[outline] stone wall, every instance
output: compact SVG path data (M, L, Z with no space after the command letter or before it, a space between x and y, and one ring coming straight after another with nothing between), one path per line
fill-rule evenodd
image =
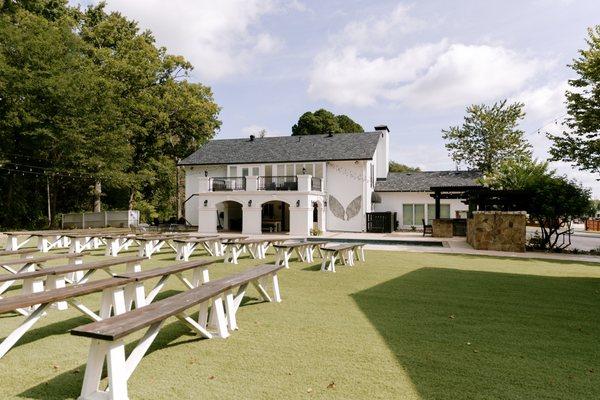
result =
M433 230L432 237L453 237L453 223L452 219L434 219L432 222L432 232Z
M467 222L467 241L474 249L503 251L512 252L524 252L526 243L526 212L522 211L513 212L493 211L475 211L473 215Z

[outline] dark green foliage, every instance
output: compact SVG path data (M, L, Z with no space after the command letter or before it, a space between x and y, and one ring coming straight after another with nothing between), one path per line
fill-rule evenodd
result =
M575 219L585 217L593 213L594 207L589 189L584 188L578 183L561 176L557 176L554 171L549 171L546 163L540 163L533 161L510 161L505 163L492 175L486 178L487 185L496 189L515 190L516 192L510 196L515 208L521 210L527 211L531 220L539 224L542 233L539 245L543 248L567 247L570 243L568 239L571 222Z
M575 164L582 169L597 173L600 172L600 24L588 30L589 35L587 39L588 49L579 51L580 57L574 61L571 67L577 73L578 78L569 81L572 90L566 92L568 116L565 121L566 130L560 135L547 135L554 142L550 152L554 160L561 160Z
M389 172L412 172L421 171L419 167L411 167L407 165L399 163L394 161L390 161L389 164Z
M463 125L452 127L446 130L442 130L442 137L447 141L446 147L455 162L465 164L470 168L479 170L485 174L494 171L504 160L527 158L531 156L530 144L525 140L523 131L518 128L518 122L524 118L523 103L508 104L505 100L491 106L483 105L472 105L467 107Z
M24 176L0 170L0 226L23 227L41 225L46 214L46 181L50 183L52 213L90 210L93 198L89 187L100 181L105 195L101 199L110 208L125 208L146 205L153 210L148 216L166 218L176 214L175 164L213 136L220 125L218 118L219 108L214 102L210 88L185 80L192 67L183 57L168 55L165 48L158 48L150 32L140 32L136 24L117 13L107 13L102 4L81 10L67 6L65 1L39 1L8 2L1 7L0 21L0 163L7 169L30 164L32 171L45 174Z
M364 132L364 130L361 126L346 115L336 115L324 109L320 109L314 112L307 112L303 114L292 128L292 135L311 135L336 133L353 133Z

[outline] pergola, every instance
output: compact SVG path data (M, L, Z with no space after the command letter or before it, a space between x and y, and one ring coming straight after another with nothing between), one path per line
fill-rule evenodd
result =
M433 193L429 195L435 199L435 219L439 219L441 214L441 199L462 199L466 200L471 198L471 193L485 189L483 186L477 185L468 185L464 186L438 186L430 187L430 189ZM471 209L471 204L469 208Z

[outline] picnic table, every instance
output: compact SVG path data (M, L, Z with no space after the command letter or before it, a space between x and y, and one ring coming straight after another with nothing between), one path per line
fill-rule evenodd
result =
M172 249L173 251L178 252L172 240L180 238L189 236L184 234L163 234L161 235L138 235L134 238L139 244L138 255L143 256L150 258L155 253L159 252L165 246Z
M339 257L343 264L349 266L354 266L355 253L357 258L361 261L365 262L364 243L342 243L338 244L330 244L319 247L324 254L322 262L321 271L326 271L335 272L335 264Z
M268 277L272 277L274 297L275 302L281 302L277 273L283 266L262 265L232 276L210 282L188 291L167 298L129 312L117 312L115 316L75 328L70 334L91 338L91 343L80 396L80 400L107 399L128 399L127 382L159 333L167 319L174 316L198 334L208 339L217 336L224 338L230 336L228 331L237 329L236 315L247 288L251 284L255 287L262 298L266 301L272 300L263 286L263 280ZM143 329L147 330L126 358L124 338ZM106 361L107 367L108 390L100 389L103 368ZM198 320L192 319L187 312L197 305L200 309ZM209 303L213 303L209 314Z
M31 241L32 239L37 238L37 247L39 251L46 252L54 248L64 248L68 247L68 239L64 235L64 231L52 231L15 231L3 232L7 237L6 250L17 250L23 247Z
M208 282L207 266L213 262L209 260L196 260L185 263L179 263L166 267L153 269L146 271L131 271L121 274L114 275L109 278L80 283L67 287L55 287L49 290L23 295L19 295L0 300L0 313L23 310L32 310L27 312L25 321L10 334L0 344L0 358L4 356L14 345L45 313L49 311L52 304L57 304L56 310L62 310L66 309L60 305L68 303L94 321L100 321L110 317L111 313L120 314L132 309L134 304L138 309L151 303L158 293L164 286L165 280L172 275L180 276L184 271L193 270L192 284L186 280L194 289L203 283ZM76 299L82 296L102 291L99 313L96 313ZM142 282L153 278L160 278L158 282L146 296ZM113 259L104 261L116 265L127 259L132 260L133 256L117 261Z
M10 273L8 274L0 274L0 295L8 290L14 283L19 275L26 272L32 273L37 269L42 269L47 262L53 260L66 259L78 264L82 262L83 254L62 253L54 254L44 253L36 257L5 260L0 260L0 267ZM23 293L31 293L39 290L40 284L43 289L43 282L39 282L32 280L24 280L22 287Z
M272 245L276 251L276 265L283 265L287 268L289 268L289 261L295 252L299 261L306 262L314 262L314 253L316 249L321 257L322 257L319 246L328 242L314 241L288 241Z
M173 239L173 244L176 249L176 255L175 259L179 261L183 260L187 261L189 258L198 247L201 246L212 256L214 251L214 246L210 246L217 240L221 237L214 235L211 236L196 236L184 237Z

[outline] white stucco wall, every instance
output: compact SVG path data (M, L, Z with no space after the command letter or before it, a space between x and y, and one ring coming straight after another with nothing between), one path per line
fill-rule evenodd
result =
M206 166L188 166L183 168L185 175L185 199L188 199L192 195L198 193L199 189L199 178L204 176L204 171L208 171L208 175L212 177L221 177L226 176L226 165L208 165ZM199 202L198 196L195 196L186 203L184 209L185 217L188 222L193 225L197 225Z
M342 220L333 215L330 205L327 209L326 225L327 231L341 231L360 232L365 229L365 209L368 209L370 202L368 187L367 163L363 161L342 161L340 162L329 162L327 165L327 197L330 204L329 195L333 195L341 204L346 209L351 201L358 196L362 196L362 202L359 214L348 220Z
M397 218L401 228L410 228L410 225L403 226L403 204L425 204L425 218L430 218L427 214L427 204L435 204L434 199L430 196L430 192L378 192L383 202L375 204L375 212L385 212L389 211L393 212L397 212ZM450 204L450 217L454 218L456 215L456 211L468 211L468 206L464 204L458 199L441 200L441 204ZM415 226L420 227L421 221Z

